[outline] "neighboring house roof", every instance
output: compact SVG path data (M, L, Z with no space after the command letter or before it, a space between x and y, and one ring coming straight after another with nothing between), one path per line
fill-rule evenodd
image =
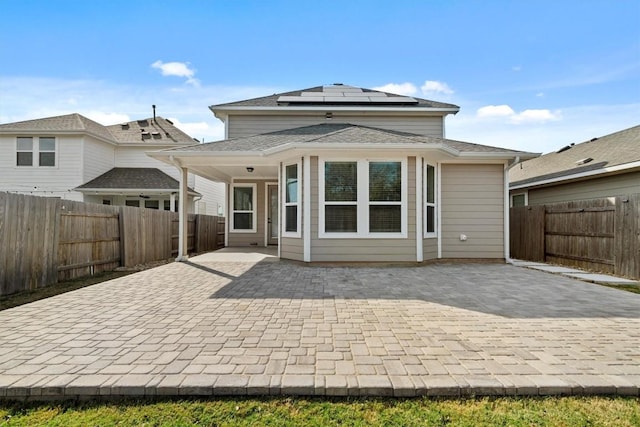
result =
M136 144L147 143L155 145L194 144L194 139L174 126L172 122L161 117L138 120L116 125L106 126L100 124L77 113L4 124L0 124L0 133L42 133L46 132L57 133L69 132L74 133L82 132L91 134L112 143L125 144Z
M0 124L0 132L5 133L49 132L85 132L90 133L107 140L113 140L113 137L106 127L77 113L36 119L4 124Z
M143 142L162 144L194 144L194 139L174 126L173 122L158 116L155 118L150 118L132 121L120 124L107 126L106 127L113 137L118 143L145 143Z
M622 170L640 168L640 125L581 143L568 145L555 152L546 154L542 156L522 163L518 166L510 170L510 188L522 188L553 183L577 178L616 172Z
M179 182L175 179L160 170L156 168L114 168L75 189L79 191L116 190L156 190L179 191ZM190 192L195 193L193 189L189 188Z
M385 92L339 84L327 86L319 86L301 90L280 93L262 97L210 106L212 110L220 109L224 110L229 107L259 107L263 108L313 106L349 106L372 107L401 107L407 109L426 108L458 111L460 107L456 105L433 101L415 97L409 97Z
M263 134L177 148L154 153L165 153L175 151L181 152L212 153L253 153L260 155L270 151L279 151L295 146L299 148L308 145L329 145L336 149L343 145L346 150L353 146L375 144L391 147L395 145L404 147L411 146L418 148L427 145L447 150L453 153L506 154L520 153L524 157L531 158L538 154L516 152L507 149L409 133L350 124L331 123L314 125L272 132Z

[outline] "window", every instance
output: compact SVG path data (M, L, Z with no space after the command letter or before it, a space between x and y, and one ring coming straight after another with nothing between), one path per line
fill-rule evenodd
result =
M16 166L33 166L33 138L29 137L17 137L17 155Z
M140 200L126 200L125 202L125 206L135 207L139 207L140 205Z
M519 194L515 194L511 195L511 207L517 207L526 206L528 203L527 197L528 193L521 193Z
M328 233L337 232L350 232L354 233L358 231L358 222L357 197L358 193L357 162L325 162L324 167L324 211L325 222L324 231Z
M425 163L425 183L424 185L425 189L424 196L425 194L424 231L425 237L432 237L436 235L437 216L436 209L436 170L434 166Z
M401 170L401 162L369 162L369 232L401 232L401 209L402 205Z
M337 237L391 237L395 238L406 237L407 197L407 170L405 161L378 161L360 160L358 161L323 161L320 166L320 237L330 238Z
M284 218L283 235L286 237L300 237L300 210L299 206L300 196L300 163L285 165L284 172Z
M36 144L34 144L34 137L17 137L16 164L18 166L30 166L51 167L55 166L55 159L56 155L55 151L56 147L55 137L39 137ZM34 164L34 159L37 159L37 164Z
M159 208L159 200L145 200L144 203L145 208L149 209L153 209L158 210Z
M231 231L244 232L256 232L256 215L255 211L256 207L256 184L234 184L232 192L232 199L231 203L232 207L232 213L231 217L232 223Z

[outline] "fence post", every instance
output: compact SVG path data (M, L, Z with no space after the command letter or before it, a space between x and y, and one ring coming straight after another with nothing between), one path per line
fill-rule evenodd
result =
M125 238L126 234L125 223L125 210L124 206L120 206L119 209L118 219L119 223L119 235L120 257L120 266L122 267L126 266L126 256L125 251L126 245Z

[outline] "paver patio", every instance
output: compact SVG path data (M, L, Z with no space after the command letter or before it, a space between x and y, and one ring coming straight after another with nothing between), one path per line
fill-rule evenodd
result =
M71 397L146 395L252 395L256 394L442 396L478 395L599 394L640 395L640 296L539 271L500 264L442 264L408 267L344 267L312 266L239 255L225 258L205 255L183 263L170 264L0 312L0 397L33 399Z

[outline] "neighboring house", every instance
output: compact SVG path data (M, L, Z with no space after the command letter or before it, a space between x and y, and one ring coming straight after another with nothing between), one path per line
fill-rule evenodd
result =
M224 122L227 140L170 149L149 154L167 163L180 162L185 177L187 171L226 184L228 197L227 246L257 246L278 245L279 257L304 261L420 261L441 258L486 258L503 259L508 256L508 191L507 168L521 160L533 158L535 154L444 139L444 117L458 112L458 106L411 97L337 84L209 107ZM184 220L180 230L180 260L186 253L186 224Z
M510 170L510 197L512 206L536 205L559 202L609 197L640 193L640 125L581 143L568 145L555 152L524 162Z
M0 191L35 195L106 204L136 206L164 210L177 210L179 170L174 166L155 160L146 155L147 151L192 145L194 140L176 127L167 119L156 117L109 126L104 126L79 114L71 114L61 116L44 118L0 125ZM187 206L190 213L198 209L193 203L203 195L194 190L195 176L189 174ZM219 202L223 204L223 198L219 197ZM218 184L219 190L225 188Z

